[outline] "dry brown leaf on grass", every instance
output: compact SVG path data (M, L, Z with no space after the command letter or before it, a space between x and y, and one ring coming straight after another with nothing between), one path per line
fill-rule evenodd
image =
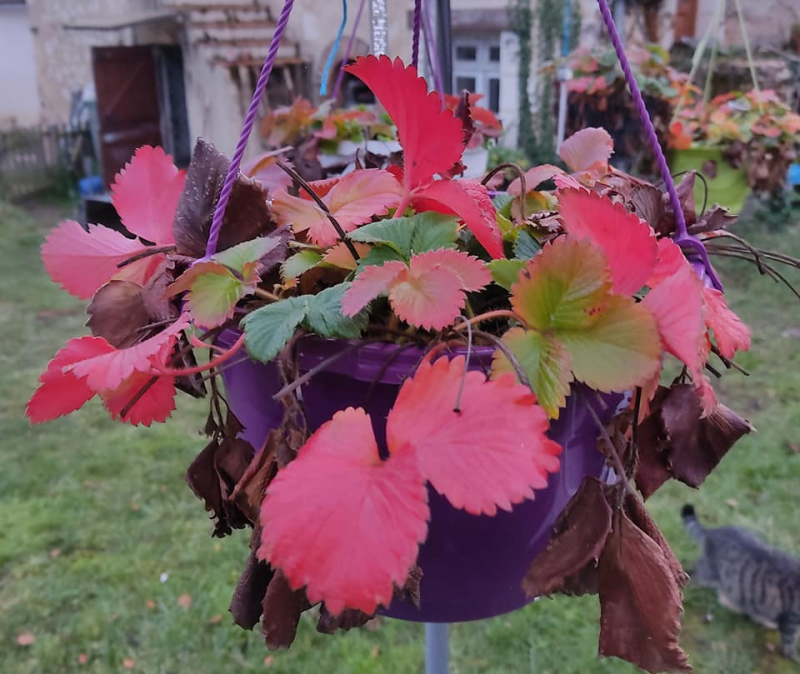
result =
M185 609L189 609L192 604L192 598L190 594L184 593L177 598L178 605Z
M30 632L23 632L18 634L16 638L16 643L20 646L28 646L32 645L35 641L35 636Z

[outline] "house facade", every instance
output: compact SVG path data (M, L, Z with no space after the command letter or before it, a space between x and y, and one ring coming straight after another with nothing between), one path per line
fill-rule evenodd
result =
M161 142L181 161L187 160L191 139L200 135L212 139L226 154L231 152L281 8L280 0L30 0L10 3L28 22L30 30L4 23L0 13L0 50L10 50L4 36L13 34L15 40L31 39L36 66L0 56L0 77L15 76L11 91L30 90L35 81L39 100L29 108L39 108L42 123L64 123L75 115L76 106L96 106L104 164L112 171L137 143ZM497 112L507 128L506 143L515 144L518 109L518 42L508 27L508 0L452 0L453 52L453 83L456 90L467 88L485 95L484 104ZM287 103L300 94L315 98L341 16L341 3L334 0L296 0L263 108ZM703 36L720 0L664 0L658 17L660 42L669 47L675 37ZM742 3L753 42L774 44L787 37L793 22L800 21L800 0L765 0L760 3ZM388 12L388 53L410 60L413 0L387 0ZM575 0L580 3L582 44L593 45L606 38L594 0ZM371 51L371 24L366 14L355 31L353 56ZM741 43L738 25L729 15L716 36L728 44ZM624 33L631 42L642 39L641 17L629 14ZM351 3L350 17L334 63L339 64L354 27L356 3ZM422 71L431 72L421 49ZM534 30L534 74L538 67ZM4 11L10 0L0 0L0 12ZM533 80L528 84L535 104Z
M0 0L0 93L0 130L33 124L40 120L40 106L37 82L37 70L34 52L34 41L30 26L29 9L23 0Z

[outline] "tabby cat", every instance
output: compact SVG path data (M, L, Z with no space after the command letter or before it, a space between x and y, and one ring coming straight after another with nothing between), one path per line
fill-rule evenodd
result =
M769 628L779 630L781 637L781 653L789 658L795 659L795 642L800 630L800 560L769 546L750 531L736 527L706 528L698 521L693 506L685 505L682 510L683 521L690 535L703 549L692 574L692 581L717 590L719 602L728 609L744 614Z

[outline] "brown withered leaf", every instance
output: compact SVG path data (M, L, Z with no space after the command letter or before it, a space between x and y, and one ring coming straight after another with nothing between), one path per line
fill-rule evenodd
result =
M701 418L702 411L700 402L692 386L687 384L681 384L672 387L661 405L660 413L670 444L669 459L672 472L680 480L693 487L698 487L718 464L733 445L744 435L754 430L749 422L725 406L721 404L707 417Z
M295 637L301 613L311 607L303 589L293 590L282 572L278 570L270 581L263 601L262 624L262 630L268 649L276 649L290 646Z
M738 215L732 213L726 208L716 204L715 206L702 215L699 220L688 229L689 233L696 234L708 232L727 228L735 223L738 219Z
M332 615L323 603L320 609L320 613L316 628L318 632L325 634L333 634L339 630L348 631L351 629L362 627L374 617L374 614L370 615L356 609L345 609L337 616Z
M663 425L657 416L653 415L643 421L638 428L638 458L635 475L636 485L645 500L651 496L668 480L673 476L669 467L668 460L666 439L662 439Z
M599 570L601 613L599 652L601 656L615 656L633 663L649 672L691 671L687 657L678 644L680 628L681 594L672 572L659 545L647 535L619 509L614 515L612 531L600 560Z
M585 478L580 488L567 505L554 525L554 531L546 549L535 559L522 582L522 588L529 597L544 596L557 592L578 595L596 591L596 567L611 529L612 511L607 502L603 486L596 478Z
M236 437L242 426L230 411L223 432L217 432L209 443L198 455L189 467L186 474L186 480L193 492L204 501L206 509L211 512L215 522L214 536L221 537L231 533L233 528L243 528L248 523L248 519L230 499L236 485L242 478L254 455L254 451L250 443Z
M278 467L276 457L278 450L278 446L282 441L282 435L279 429L272 429L270 433L264 447L255 455L231 494L231 498L254 526L258 522L261 503L265 495L267 486L277 474Z
M410 601L418 610L421 605L420 585L423 575L422 568L416 565L410 571L407 579L402 587L395 587L393 598L404 601Z
M636 187L631 195L630 204L633 210L638 216L649 224L660 234L666 234L666 232L659 232L658 227L662 220L665 208L662 198L662 192L651 184Z
M639 459L636 477L637 485L646 499L670 477L677 479L692 487L698 487L714 469L734 444L744 435L754 430L748 421L722 404L718 405L711 414L703 419L701 405L692 386L687 384L676 384L668 389L661 387L651 406L651 414L640 424L638 433Z
M463 142L467 146L475 130L475 126L470 109L469 92L465 89L459 96L459 100L454 112L455 118L461 121L464 135Z
M638 527L659 546L674 578L679 587L684 587L689 579L682 566L656 524L647 511L642 500L635 493L627 493L625 499L624 506L625 512L634 524Z
M87 309L89 317L87 324L94 336L104 338L114 347L120 349L131 347L145 337L143 329L152 321L142 294L142 287L133 282L120 280L111 280L99 288L95 293Z
M173 225L178 254L199 259L204 256L214 210L223 186L229 162L211 143L201 138L196 143L187 172L184 190L179 201ZM275 228L267 202L267 191L255 181L239 174L234 185L221 229L217 250L221 251L243 242L272 232Z
M234 623L245 629L250 630L259 622L263 609L263 602L268 586L274 575L273 569L267 564L258 559L256 553L260 540L260 527L256 527L253 532L250 544L251 550L244 569L240 576L233 594L229 610L233 617Z

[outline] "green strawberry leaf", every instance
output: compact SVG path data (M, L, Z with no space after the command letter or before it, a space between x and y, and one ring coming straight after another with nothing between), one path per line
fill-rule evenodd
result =
M559 331L558 336L570 353L575 377L593 388L603 391L620 391L642 384L654 374L660 365L661 341L654 316L647 308L628 297L610 296L607 303L593 324L584 329Z
M287 282L298 277L307 271L322 263L323 257L321 253L314 250L307 249L299 252L288 258L281 266L281 275L284 281Z
M525 261L514 259L497 259L489 262L488 265L494 282L509 291L518 280L521 272L525 266Z
M311 330L325 337L347 339L356 339L360 337L368 322L368 309L364 309L353 317L347 317L342 314L341 303L342 297L352 284L347 282L328 288L313 296L308 296L308 308L305 318L305 325Z
M558 419L559 409L565 405L573 377L570 367L570 357L568 351L557 339L545 336L537 332L520 328L512 328L503 337L503 341L514 354L528 379L540 405L552 419ZM513 367L501 350L497 350L493 364L493 373L514 372Z
M308 296L300 296L286 299L265 306L246 316L242 322L245 333L245 345L250 356L256 360L263 362L269 362L277 356L292 336L297 328L305 318L308 310Z
M363 226L347 235L351 240L363 243L379 244L390 247L407 262L413 254L445 248L454 248L457 235L457 220L452 216L431 212L426 212L417 215L385 220Z
M530 233L523 229L518 232L517 238L514 243L513 250L515 258L524 260L531 259L543 248L539 243Z
M559 408L563 406L573 377L600 391L620 391L644 384L659 369L662 345L655 318L648 308L628 297L612 294L610 273L603 250L588 241L575 241L567 237L552 242L538 255L526 263L518 281L512 285L512 307L525 323L527 328L512 328L502 338L517 358L542 406L552 418L557 418ZM494 372L508 371L511 367L504 355L494 362Z

